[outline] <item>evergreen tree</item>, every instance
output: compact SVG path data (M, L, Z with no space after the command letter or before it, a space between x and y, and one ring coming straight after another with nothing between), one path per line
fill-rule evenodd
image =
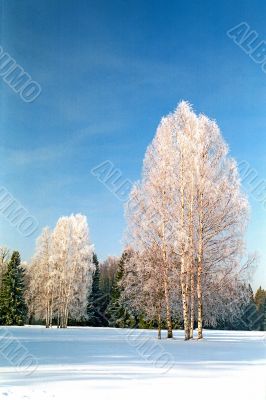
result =
M87 318L88 316L87 322L89 326L102 326L106 325L106 320L104 314L104 296L100 289L100 272L98 259L96 254L94 252L93 257L93 261L95 268L93 275L92 286L90 293L88 297L87 314Z
M266 290L262 289L261 285L258 290L256 292L254 299L258 310L259 310L263 309L264 303L266 296Z
M259 329L262 330L266 330L266 290L262 289L261 286L260 286L255 295L254 299L257 309L257 311L259 315L260 324Z
M109 322L109 326L122 328L127 327L132 327L136 325L136 321L135 317L130 314L124 306L121 300L121 294L122 292L121 283L124 273L124 267L126 259L129 257L129 253L125 250L119 263L118 269L115 276L115 280L113 286L111 294L111 299L106 312Z
M0 297L0 303L1 323L5 325L22 325L25 323L27 316L27 309L24 297L24 275L25 271L20 262L20 256L18 251L14 251L8 264L7 269L3 277L1 294Z
M239 318L228 326L229 329L238 330L256 330L260 329L261 319L261 317L258 312L255 304L253 291L251 286L249 283L248 288L249 296L249 300L248 304L244 307L243 312L240 318ZM245 288L242 289L245 290Z

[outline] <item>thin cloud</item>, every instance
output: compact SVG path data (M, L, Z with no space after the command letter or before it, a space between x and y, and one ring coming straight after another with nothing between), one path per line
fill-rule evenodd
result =
M86 139L95 135L107 135L110 133L122 128L122 124L114 122L112 123L105 123L89 126L74 132L70 138L61 143L48 146L39 147L34 149L16 149L1 147L0 150L4 155L7 162L20 166L24 166L34 164L47 163L63 157L72 156L79 147Z

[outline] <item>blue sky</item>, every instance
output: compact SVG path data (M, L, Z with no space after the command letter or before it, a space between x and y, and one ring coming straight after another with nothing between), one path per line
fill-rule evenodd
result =
M189 100L196 110L216 119L230 148L231 153L238 161L247 160L256 170L260 179L266 179L266 138L266 74L226 34L227 30L245 20L253 30L257 31L261 40L266 40L266 3L262 1L150 1L126 0L65 1L41 0L37 1L1 0L1 13L0 44L42 87L42 94L32 103L24 103L0 78L1 124L1 181L39 221L41 227L48 225L53 227L60 216L78 212L87 215L94 244L100 258L121 253L124 224L122 203L89 173L92 167L108 159L120 170L124 179L135 180L139 178L144 154L161 117L174 109L181 99ZM247 239L249 251L257 251L261 254L259 267L254 279L255 288L260 282L266 287L266 211L256 199L250 196L251 213ZM1 217L0 243L20 250L24 259L28 259L32 254L36 237L40 232L29 238L24 238Z

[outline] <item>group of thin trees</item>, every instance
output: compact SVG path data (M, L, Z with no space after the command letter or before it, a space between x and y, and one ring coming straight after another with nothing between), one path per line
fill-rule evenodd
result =
M173 337L173 320L181 321L184 327L185 340L190 340L197 325L199 340L203 337L203 324L212 325L244 311L243 307L250 297L245 280L246 272L253 263L252 257L244 262L245 252L244 235L248 217L248 202L242 191L236 163L229 155L228 148L216 123L203 115L196 115L188 103L182 101L175 111L162 119L155 136L145 155L141 180L133 185L126 208L127 232L125 258L111 297L114 273L117 267L117 260L109 259L110 269L101 267L101 274L104 279L104 290L114 306L107 308L111 314L114 308L121 314L143 316L150 321L156 319L160 338L162 322L166 322L168 339ZM93 253L86 217L79 214L60 218L53 231L46 227L37 241L35 254L25 270L26 299L30 318L45 320L48 328L54 323L59 327L66 327L69 319L79 320L86 315L90 290L94 276L93 306L99 298L100 270L92 263ZM7 254L1 253L0 260L2 265Z
M126 209L127 221L127 242L130 253L126 266L122 284L124 289L124 302L133 310L141 310L151 318L157 318L160 338L160 325L162 319L166 320L169 338L173 337L172 322L175 315L183 321L186 341L193 337L193 330L197 322L198 339L202 338L203 321L213 323L227 314L237 312L238 306L246 301L247 295L243 281L243 259L245 248L243 239L248 215L248 201L242 192L236 162L229 155L227 146L216 123L203 115L196 115L187 102L181 102L173 113L163 118L157 130L155 137L146 152L141 180L134 185L130 194ZM251 264L250 260L245 263L245 267Z
M36 250L31 263L27 265L26 272L27 287L26 294L29 316L36 319L45 320L47 329L55 322L57 326L63 328L67 327L69 317L78 319L86 315L87 301L87 297L91 286L94 267L92 261L93 251L93 247L90 242L88 224L85 216L78 214L67 217L61 217L58 221L54 230L52 231L48 228L44 228L41 235L37 241Z

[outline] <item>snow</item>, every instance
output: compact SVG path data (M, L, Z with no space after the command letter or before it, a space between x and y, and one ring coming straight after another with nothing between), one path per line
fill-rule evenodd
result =
M233 400L265 400L265 363L266 342L264 332L206 331L204 340L183 342L183 331L176 331L174 340L157 340L155 331L102 328L88 328L46 329L42 327L0 327L0 400L47 400L70 399L83 400L92 398L99 399L157 399L165 397L204 400L214 399ZM22 355L20 360L18 354Z

